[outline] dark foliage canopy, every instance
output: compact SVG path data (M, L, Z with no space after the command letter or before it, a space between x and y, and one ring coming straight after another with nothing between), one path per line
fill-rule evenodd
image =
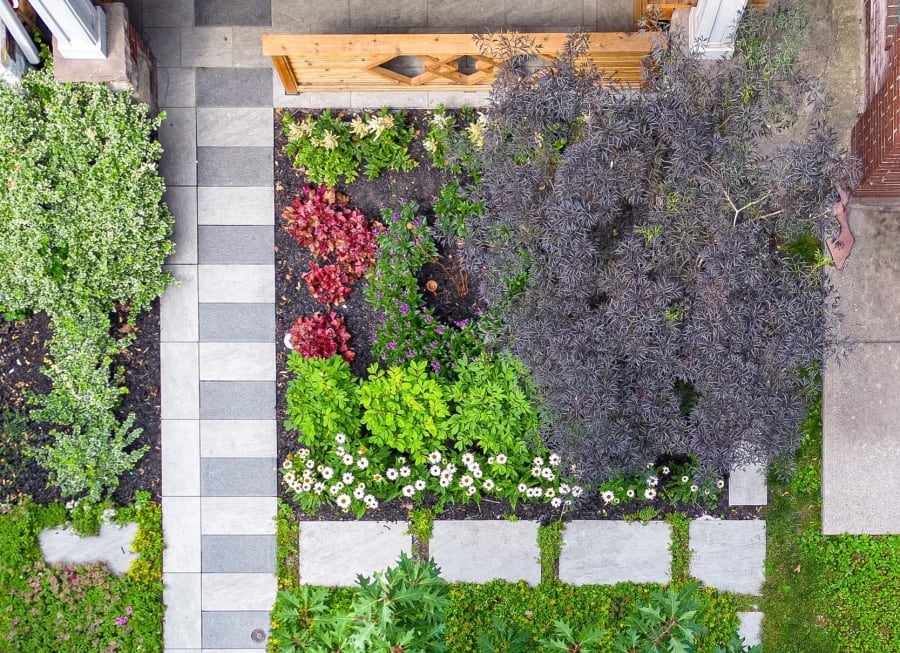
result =
M728 62L700 62L675 43L662 43L649 58L645 88L628 90L606 82L598 71L584 61L587 37L575 34L556 63L536 74L527 74L533 48L523 36L482 37L483 46L510 59L492 91L491 126L485 138L482 192L490 211L469 221L464 257L486 300L503 317L499 341L529 365L552 417L543 435L589 481L633 469L663 454L695 454L705 472L724 472L738 462L766 461L795 449L813 374L831 345L825 319L829 292L822 270L821 237L833 228L830 209L838 184L849 188L856 180L856 161L837 147L835 132L824 124L821 91L796 72L797 13L752 14L740 25L738 54ZM803 242L814 244L811 258L798 250Z

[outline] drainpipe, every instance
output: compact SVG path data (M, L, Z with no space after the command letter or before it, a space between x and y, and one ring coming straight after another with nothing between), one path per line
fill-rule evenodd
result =
M21 50L30 64L35 65L40 63L39 53L34 43L26 31L15 12L6 0L0 0L0 20L12 35L17 45Z
M77 60L84 59L101 60L106 58L106 15L102 8L92 5L89 0L29 0L32 7L48 27L53 35L55 52L64 58Z

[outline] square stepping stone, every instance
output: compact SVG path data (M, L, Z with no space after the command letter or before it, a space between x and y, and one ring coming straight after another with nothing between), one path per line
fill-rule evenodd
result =
M46 561L51 564L66 563L77 565L90 564L96 562L105 562L112 572L120 575L126 572L132 563L138 556L131 551L131 545L137 532L137 524L129 523L124 525L102 524L98 535L83 537L69 527L57 527L42 531L39 535L40 548Z
M532 585L538 584L541 578L540 553L537 541L538 524L534 522L480 521L440 521L435 521L429 547L430 554L441 569L441 575L447 582L460 582L483 583L497 578L512 582L523 580Z
M754 646L760 644L761 640L763 613L756 611L751 612L738 612L737 615L740 621L738 631L738 635L743 638L745 646Z
M300 582L309 585L336 586L354 586L358 575L370 576L375 572L395 565L402 551L411 556L412 546L411 536L407 533L408 524L404 522L336 522L302 522L300 529L299 548L300 570Z
M733 520L699 519L691 521L689 529L689 538L691 554L690 575L707 585L722 591L756 595L760 593L764 578L764 567L766 548L766 537L765 520Z
M559 577L564 582L577 585L592 584L615 584L621 582L648 583L668 583L671 579L670 526L664 522L654 521L648 523L592 520L567 523L562 535L562 547L559 564Z
M761 465L748 465L733 470L729 476L728 486L730 506L754 506L767 505L767 489L766 468Z

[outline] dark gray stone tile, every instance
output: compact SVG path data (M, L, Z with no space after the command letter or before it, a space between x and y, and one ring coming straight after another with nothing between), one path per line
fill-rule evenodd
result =
M501 0L495 0L491 2L485 2L481 0L429 0L428 7L428 26L443 28L461 28L476 25L480 25L482 29L498 29L504 27L505 3Z
M200 462L200 483L202 496L232 496L236 497L261 496L275 496L277 487L277 476L275 458L203 458Z
M273 149L266 147L198 147L197 152L197 173L198 185L230 187L247 186L265 186L273 184L274 174Z
M229 573L240 572L255 573L274 572L276 567L276 537L264 535L204 535L202 539L202 573Z
M539 27L544 28L555 25L569 25L574 26L581 25L584 19L583 6L583 0L557 0L553 2L546 2L546 0L520 0L508 4L506 12L506 27L527 27L532 28Z
M199 307L199 339L203 342L272 342L275 337L275 304L235 304L201 303Z
M142 5L142 28L157 27L189 27L193 25L194 17L194 11L193 0L146 0Z
M269 264L273 262L274 236L273 227L255 226L198 226L198 248L199 264Z
M272 71L268 68L198 68L196 72L196 99L198 107L272 107Z
M144 31L144 36L147 44L153 53L156 60L157 65L161 67L176 67L180 65L181 53L181 38L180 29L176 28L149 28Z
M268 26L272 24L271 15L271 0L195 0L195 25L200 26Z
M275 383L262 381L201 381L200 386L200 419L273 419L275 415Z
M179 68L167 68L159 67L157 73L158 105L164 109L171 107L193 107L195 103L195 74L193 69Z
M269 613L265 611L209 611L202 613L202 647L214 649L238 648L249 649L265 649L269 630ZM265 635L261 642L254 641L252 635L255 630L261 630Z
M356 30L371 30L385 28L403 28L426 27L428 20L427 0L350 0L350 26Z

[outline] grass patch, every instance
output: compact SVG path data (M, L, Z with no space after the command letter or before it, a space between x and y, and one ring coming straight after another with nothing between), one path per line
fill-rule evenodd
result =
M540 552L541 570L541 582L551 582L557 580L559 571L559 559L562 547L562 534L565 524L561 521L556 521L538 528L538 543Z
M677 587L690 580L690 561L691 557L689 545L689 529L690 519L683 513L669 513L665 518L671 529L671 537L669 549L672 556L671 576L673 585Z
M0 601L0 649L25 653L81 653L85 651L126 651L138 653L157 653L162 651L162 629L163 609L161 512L146 493L139 493L134 506L122 510L116 520L136 520L139 526L133 548L141 555L123 577L113 574L101 563L86 566L50 565L43 561L38 542L38 535L43 529L65 523L69 515L61 505L40 506L24 501L0 515L0 584L4 589Z
M797 456L796 472L788 483L770 477L771 500L765 514L767 525L767 549L766 576L761 607L766 614L763 631L763 650L780 653L881 653L900 650L900 613L897 609L897 598L900 594L900 536L825 536L821 534L821 397L814 403L803 429L803 442Z
M289 504L279 499L277 517L276 565L279 590L299 587L299 545L300 525L296 514Z

